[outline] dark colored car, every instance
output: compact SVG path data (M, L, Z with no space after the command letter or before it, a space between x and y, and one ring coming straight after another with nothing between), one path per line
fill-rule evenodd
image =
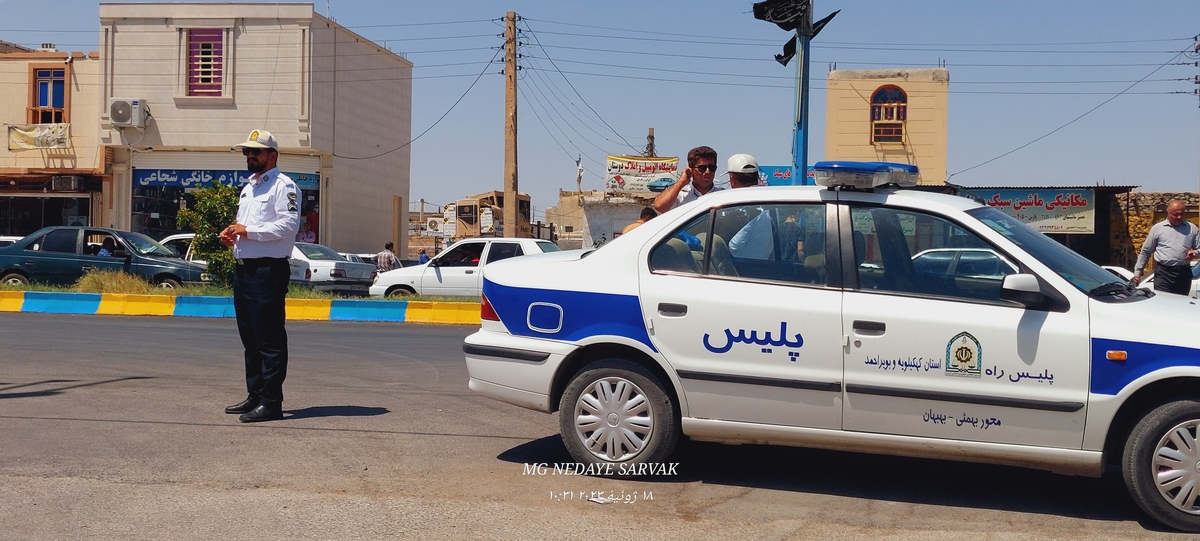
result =
M122 271L139 276L163 288L174 288L186 283L202 282L206 265L183 261L175 252L143 234L95 227L59 226L44 228L8 246L0 248L0 283L12 285L26 285L31 282L40 282L65 285L74 283L88 271L105 269Z

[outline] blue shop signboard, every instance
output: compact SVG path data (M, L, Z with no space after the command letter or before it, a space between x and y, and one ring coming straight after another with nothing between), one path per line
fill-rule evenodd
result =
M133 173L133 185L138 186L170 186L187 188L192 187L208 187L215 183L231 185L241 185L247 183L252 173L242 170L199 170L135 169ZM318 190L320 183L320 175L316 173L305 173L283 172L289 177L293 179L302 190Z
M760 185L778 186L783 185L815 185L815 174L812 166L808 166L806 178L800 179L795 174L795 169L792 165L773 166L769 165L759 166Z

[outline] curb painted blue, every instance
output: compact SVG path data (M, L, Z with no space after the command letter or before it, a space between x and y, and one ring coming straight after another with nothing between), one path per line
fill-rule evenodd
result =
M94 293L69 293L47 292L25 292L21 312L29 312L71 314L95 314L99 308L102 296Z
M174 316L195 317L226 318L235 317L235 311L232 297L198 296L178 296L175 300Z
M367 300L333 299L329 319L333 321L364 321L405 322L408 301L387 301Z

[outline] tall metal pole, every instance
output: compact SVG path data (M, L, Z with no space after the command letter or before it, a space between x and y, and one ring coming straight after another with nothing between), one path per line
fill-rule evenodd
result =
M517 134L517 70L516 13L510 10L506 15L506 48L505 71L506 93L505 135L504 190L503 221L503 235L507 237L519 237L518 210Z
M803 184L807 178L808 149L809 93L809 53L812 30L812 7L811 2L803 21L797 28L797 73L796 124L793 143L793 184Z

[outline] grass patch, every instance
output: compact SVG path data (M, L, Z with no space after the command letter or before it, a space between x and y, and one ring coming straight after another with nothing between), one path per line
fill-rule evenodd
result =
M136 294L183 296L207 296L232 297L232 287L213 284L189 285L174 289L166 289L160 288L134 275L119 271L105 270L97 270L86 274L72 286L51 285L36 282L27 287L13 286L0 284L0 291L75 292L88 293ZM307 286L290 285L287 298L300 299L369 299L369 297L344 296L317 290ZM469 302L478 303L480 299L472 297L425 296L412 296L394 300L433 302Z

